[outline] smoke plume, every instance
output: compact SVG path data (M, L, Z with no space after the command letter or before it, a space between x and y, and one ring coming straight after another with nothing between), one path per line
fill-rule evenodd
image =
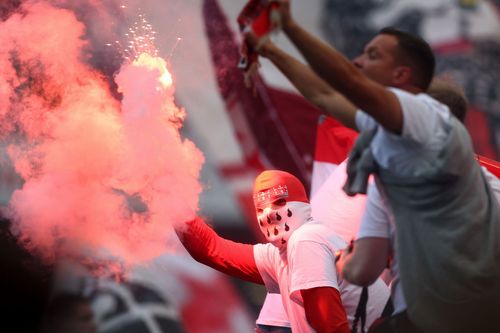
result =
M0 25L0 147L8 158L0 159L2 171L12 166L23 185L12 193L5 213L14 223L16 233L29 250L39 253L49 261L72 247L106 251L126 264L134 264L154 258L167 250L166 243L171 233L171 223L192 218L196 212L201 185L197 181L204 156L190 141L182 138L179 133L186 113L174 104L174 82L163 59L147 54L137 55L136 60L124 62L114 79L121 101L103 73L97 70L86 36L89 32L73 10L54 6L47 2L27 1L7 15Z

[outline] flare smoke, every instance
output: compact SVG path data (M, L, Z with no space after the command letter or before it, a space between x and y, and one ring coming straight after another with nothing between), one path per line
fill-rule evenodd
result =
M13 192L7 206L3 211L14 223L15 232L29 249L42 254L44 258L52 260L69 245L80 248L104 250L128 264L143 262L165 252L172 223L193 217L198 207L198 198L201 188L198 179L204 155L191 143L178 134L186 113L174 104L174 82L163 59L145 53L123 64L115 78L116 86L110 85L109 78L89 64L92 57L92 49L85 37L88 31L73 10L56 7L47 2L27 1L8 15L2 13L3 20L0 24L0 142L4 157L0 160L1 176L6 177L6 170L12 169L19 178L19 188ZM116 64L116 58L110 56L110 64Z

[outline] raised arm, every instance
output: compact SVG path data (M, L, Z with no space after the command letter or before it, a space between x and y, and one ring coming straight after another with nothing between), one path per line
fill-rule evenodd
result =
M184 246L193 258L199 262L226 274L252 282L260 284L264 284L255 262L253 251L253 245L239 243L228 240L221 237L213 230L200 218L196 217L195 219L184 224L175 226L176 233Z
M260 47L258 51L260 55L267 58L283 73L305 98L324 112L329 115L334 117L347 127L357 130L355 122L355 115L357 108L343 96L337 92L314 72L311 68L277 47L274 43L268 41Z
M291 16L288 1L281 1L282 3L283 30L296 47L297 47L313 70L333 88L343 95L358 108L368 113L380 124L388 130L395 133L401 133L403 121L403 117L400 103L396 96L382 85L372 80L362 73L346 57L329 45L325 43L305 30L293 20Z

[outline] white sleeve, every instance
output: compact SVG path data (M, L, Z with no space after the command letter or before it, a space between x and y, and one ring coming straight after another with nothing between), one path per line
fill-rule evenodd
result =
M267 290L271 293L280 293L280 291L275 267L276 259L277 252L277 248L271 244L267 243L268 244L257 244L253 246L254 256L256 265L263 280Z
M292 247L289 247L287 255L289 264L290 287L289 287L291 299L297 303L302 304L302 298L300 294L300 290L305 290L318 287L331 287L339 289L337 280L337 276L335 264L335 254L324 244L315 241L307 240L303 240L294 243Z
M361 132L374 129L378 124L374 119L373 117L361 110L358 110L355 115L355 120L356 126L359 132Z
M417 95L401 90L393 88L389 88L396 96L400 103L403 116L403 125L401 137L409 141L417 143L421 145L427 145L429 141L437 136L444 135L443 123L449 118L449 114L445 111L447 107L440 103L425 95Z
M373 237L390 238L390 222L387 208L375 184L373 182L369 187L367 196L367 200L364 213L362 218L358 235L358 239L369 237Z
M291 327L291 325L283 305L282 296L281 294L277 294L267 293L266 297L263 304L258 317L255 323L259 325L264 325L284 327Z

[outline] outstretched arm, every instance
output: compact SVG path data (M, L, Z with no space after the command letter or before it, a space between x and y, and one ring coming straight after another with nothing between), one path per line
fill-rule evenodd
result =
M346 313L341 300L339 291L332 287L320 287L303 290L300 291L303 299L306 318L310 325L319 333L349 333L350 331Z
M329 115L334 117L346 126L352 129L357 130L355 122L355 116L357 108L343 96L337 92L314 72L311 68L285 52L270 41L268 41L260 47L258 51L260 55L269 59L290 81L300 92L305 98L324 112Z
M330 46L306 31L294 21L290 14L289 2L285 0L281 2L281 12L283 24L283 30L292 42L297 47L313 70L332 87L343 95L358 108L368 113L380 124L389 131L400 134L402 130L403 117L400 103L396 96L382 85L370 79L356 68L346 57Z
M238 243L222 238L213 230L200 218L196 217L195 219L184 224L175 227L176 232L183 245L194 259L199 262L226 274L252 282L260 284L264 284L255 262L253 251L253 245Z

